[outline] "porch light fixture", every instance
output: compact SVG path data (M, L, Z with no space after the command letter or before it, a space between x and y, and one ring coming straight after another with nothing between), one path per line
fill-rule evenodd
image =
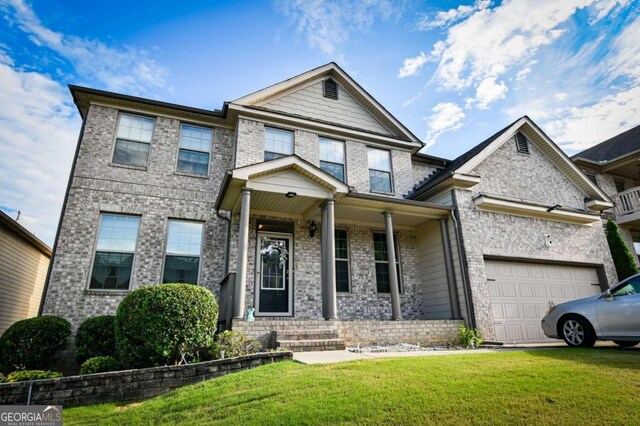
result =
M295 192L290 192L292 191L288 192L284 195L288 198L292 198L296 196L298 194Z
M312 221L309 228L309 235L312 239L314 237L317 229L317 225L316 225L315 221Z
M558 204L557 204L553 206L548 208L547 211L548 212L552 212L554 210L561 208L562 206Z

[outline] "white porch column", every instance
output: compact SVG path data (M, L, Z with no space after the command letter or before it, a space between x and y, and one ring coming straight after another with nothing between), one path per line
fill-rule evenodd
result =
M402 320L402 316L398 281L396 265L395 248L393 234L392 213L388 211L384 212L387 248L388 265L389 273L392 308L392 320Z
M321 274L322 314L324 318L327 318L327 270L326 266L327 262L326 260L327 254L327 213L326 204L321 205Z
M327 286L326 291L327 298L326 303L326 320L337 320L336 276L335 267L335 234L334 211L334 199L328 199L326 203L326 243L327 241L325 252L326 254L325 269L327 277L326 282Z
M237 274L234 293L233 316L234 319L243 319L245 312L245 301L247 277L248 244L249 228L250 204L250 198L251 190L246 188L242 188L240 222L237 262Z

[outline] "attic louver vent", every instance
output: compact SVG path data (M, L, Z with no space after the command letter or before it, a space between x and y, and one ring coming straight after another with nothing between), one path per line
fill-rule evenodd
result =
M332 79L328 79L323 82L323 96L332 99L338 99L338 86L336 82Z
M517 147L517 152L525 154L529 154L528 142L526 138L522 133L518 132L515 136L516 145Z

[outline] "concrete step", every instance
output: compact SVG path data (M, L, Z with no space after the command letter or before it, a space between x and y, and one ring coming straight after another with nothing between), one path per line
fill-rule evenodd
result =
M316 340L276 340L276 347L288 350L294 352L321 351L336 350L344 350L346 347L343 339L320 339Z
M333 330L321 329L316 330L281 330L276 332L276 340L314 340L337 339L339 338L338 332Z

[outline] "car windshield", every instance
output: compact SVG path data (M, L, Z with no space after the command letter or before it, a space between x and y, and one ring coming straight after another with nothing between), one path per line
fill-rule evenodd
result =
M640 276L637 276L630 279L623 284L619 286L610 293L614 296L623 296L633 294L640 294Z

